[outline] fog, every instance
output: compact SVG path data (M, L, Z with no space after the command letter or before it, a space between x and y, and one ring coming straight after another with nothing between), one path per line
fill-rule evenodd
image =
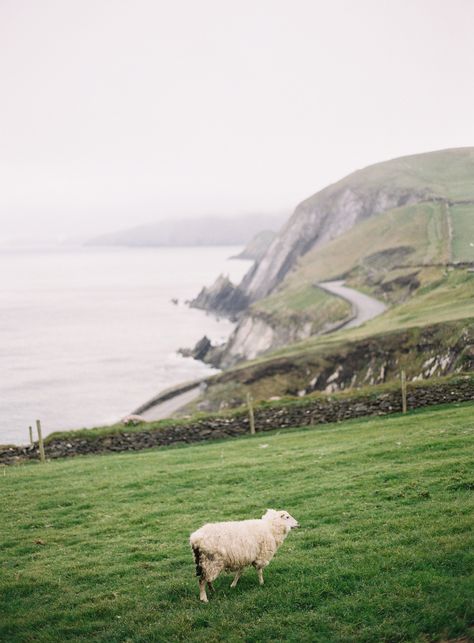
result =
M474 5L470 0L353 1L277 0L124 1L116 0L2 0L0 10L0 242L11 242L20 238L45 239L96 234L168 217L226 216L256 212L290 212L299 201L351 171L374 162L406 154L474 144L474 46L472 40Z

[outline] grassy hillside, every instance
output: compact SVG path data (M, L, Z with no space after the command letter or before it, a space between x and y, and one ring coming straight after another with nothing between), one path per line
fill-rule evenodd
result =
M452 246L453 261L469 261L474 262L474 204L453 205L450 209L452 224L452 233L453 237Z
M474 199L474 148L470 147L455 148L396 158L367 167L351 174L335 184L325 189L329 191L340 185L344 184L355 190L361 186L376 186L383 184L391 186L394 190L407 188L414 190L426 188L432 195L452 200L467 200Z
M302 258L298 270L289 276L288 282L309 281L325 281L343 276L357 265L366 263L374 270L388 270L395 264L411 265L447 261L447 244L448 240L445 209L442 204L429 202L404 207L389 211L359 224L342 236L323 246L314 249ZM377 256L388 249L394 249L394 255L380 256L377 264Z
M247 439L136 454L81 458L5 469L2 481L3 520L0 528L2 556L0 640L17 641L237 641L439 641L468 634L474 621L473 531L472 524L474 477L472 449L474 445L473 404L309 429L281 431ZM199 604L193 561L187 542L189 533L206 520L233 519L262 515L266 507L284 507L299 519L302 529L290 535L266 571L266 586L258 587L255 571L247 569L237 588L231 591L229 575L219 577L209 605Z

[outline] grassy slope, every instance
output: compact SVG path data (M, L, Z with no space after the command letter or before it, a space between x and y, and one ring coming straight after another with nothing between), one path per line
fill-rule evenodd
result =
M346 177L334 185L334 189L338 186L346 186L356 190L361 186L377 186L381 184L390 185L394 190L407 188L416 190L426 188L431 194L452 200L468 200L474 198L474 147L454 148L416 155L401 157L373 165L358 171ZM327 191L333 190L333 186L328 186Z
M474 621L473 531L472 526L474 475L472 448L474 440L473 405L469 404L392 417L287 431L214 444L125 455L82 458L6 469L1 479L3 507L0 541L2 552L0 640L19 641L211 641L431 641L466 634ZM199 604L193 564L187 542L188 534L204 521L259 516L267 506L286 508L300 520L303 528L289 537L266 572L266 586L258 587L254 570L247 570L235 591L229 588L230 576L222 576L216 583L217 592L208 606Z
M359 263L363 263L365 258L380 251L401 246L413 247L413 253L400 260L409 265L439 261L445 252L444 215L442 204L433 203L422 203L389 211L359 224L345 234L322 247L316 248L303 257L297 270L289 276L285 287L304 281L313 283L337 278L346 273Z
M450 208L453 231L452 253L454 261L469 261L474 262L474 204L468 205L457 205Z

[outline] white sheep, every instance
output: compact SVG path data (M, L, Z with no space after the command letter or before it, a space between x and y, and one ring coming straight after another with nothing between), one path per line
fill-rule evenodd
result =
M206 524L190 535L190 543L194 554L196 566L196 574L199 578L200 600L208 603L206 592L206 583L213 592L212 583L222 571L232 571L236 573L230 587L235 587L242 573L243 568L252 565L256 568L260 584L263 585L263 568L268 565L271 560L291 529L299 526L298 522L288 512L268 509L261 519L238 521L232 521Z

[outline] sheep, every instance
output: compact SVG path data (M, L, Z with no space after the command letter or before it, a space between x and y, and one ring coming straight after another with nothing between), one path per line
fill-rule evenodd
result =
M267 566L291 529L299 527L299 523L287 511L268 509L261 519L212 523L206 524L190 535L190 542L196 563L196 574L199 578L200 600L207 604L206 583L211 591L215 591L212 584L222 571L231 571L236 573L230 587L235 588L245 566L252 565L256 568L260 585L263 585L263 568Z

